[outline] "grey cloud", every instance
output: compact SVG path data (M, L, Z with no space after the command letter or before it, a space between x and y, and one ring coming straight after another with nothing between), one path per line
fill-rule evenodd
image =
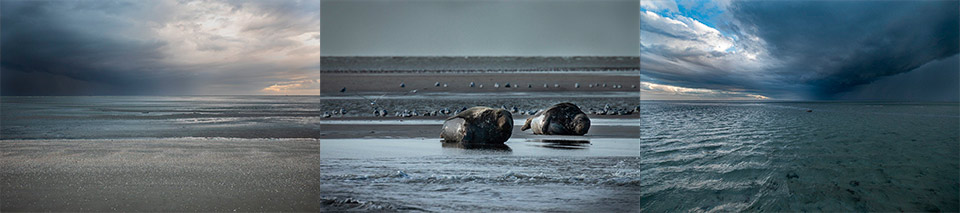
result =
M960 55L954 55L954 56L928 63L912 71L898 74L881 78L871 83L853 87L849 91L836 94L833 98L844 99L869 100L895 100L918 101L960 101L960 72L958 72L958 65L960 65Z
M2 45L0 49L4 54L0 61L3 76L2 95L72 95L86 92L85 88L95 84L98 91L107 94L151 94L163 90L164 85L158 84L157 79L177 78L161 71L166 69L159 62L164 56L157 50L166 44L164 42L145 38L138 38L128 29L141 27L115 16L145 8L131 3L103 2L87 2L80 4L76 2L2 1L0 19L2 26ZM103 31L117 33L98 33Z
M866 1L810 2L789 1L785 2L738 2L731 6L732 12L742 25L755 27L759 36L767 42L772 55L787 61L787 65L777 70L782 81L810 85L812 90L808 92L809 97L817 99L829 99L838 93L845 92L856 86L872 82L883 77L911 71L929 62L957 54L959 45L958 21L960 6L957 1Z

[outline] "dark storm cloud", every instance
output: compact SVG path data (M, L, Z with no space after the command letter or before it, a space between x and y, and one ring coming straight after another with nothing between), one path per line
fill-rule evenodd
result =
M540 56L573 55L635 56L638 52L638 0L602 1L383 1L352 1L332 0L321 2L322 54L332 56L353 56L358 55L403 56L474 55L498 56L503 55Z
M871 83L853 87L847 92L839 93L835 97L841 99L876 100L933 101L960 101L960 74L957 70L960 63L960 55L955 55L945 59L934 61L923 65L912 71L898 74L879 79Z
M885 86L867 86L874 82L913 71L924 65L956 55L960 52L960 6L958 1L736 1L729 4L718 4L723 13L709 19L716 25L696 27L701 23L686 16L698 17L697 11L681 14L650 10L641 12L641 69L648 82L684 87L753 93L781 99L843 99L855 97L849 93L856 88L856 99L869 99L868 95L875 95L874 99L910 99L914 98L861 91L865 88L889 88L890 80L885 80ZM951 91L938 91L931 88L949 88L950 86L931 87L916 85L920 81L903 81L900 86L914 88L910 94L922 94L915 90L930 88L925 97L940 97ZM944 70L923 72L945 74L960 72L958 66L929 66ZM727 50L728 40L733 41L733 46ZM714 28L723 33L713 33Z
M960 5L957 1L865 1L811 2L789 1L785 2L739 2L732 5L730 9L741 25L757 29L756 34L766 41L771 55L786 62L785 66L777 70L783 81L810 85L812 89L809 94L812 98L830 99L839 93L848 91L856 86L868 84L884 77L911 71L929 62L951 56L958 53Z
M0 17L2 33L0 65L2 72L2 95L65 95L86 94L92 92L103 94L155 94L166 86L154 84L156 78L177 78L161 72L145 72L151 70L160 71L164 69L157 61L163 57L157 49L167 44L161 41L139 38L136 32L127 30L140 27L137 22L120 18L133 13L141 13L143 18L153 15L147 5L134 4L130 2L97 1L78 4L71 2L24 1L2 1Z
M319 74L319 1L108 1L0 1L0 53L0 95L162 95L219 94L266 94L263 89L272 85L312 80ZM303 95L309 91L284 91Z

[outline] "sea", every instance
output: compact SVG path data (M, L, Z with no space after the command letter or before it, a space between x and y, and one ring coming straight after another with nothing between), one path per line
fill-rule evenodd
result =
M320 116L320 99L316 96L22 96L0 96L0 139L120 139L143 138L181 138L186 137L207 138L315 138L320 127L316 124Z
M730 211L767 212L957 212L958 208L960 179L960 106L956 103L844 102L721 102L699 101L644 101L641 105L640 169L641 187L640 210L648 212L726 212Z

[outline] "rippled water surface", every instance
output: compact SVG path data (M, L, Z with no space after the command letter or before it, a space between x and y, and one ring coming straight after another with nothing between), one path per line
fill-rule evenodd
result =
M960 119L957 104L852 103L768 103L722 102L642 102L641 107L641 210L653 212L672 211L958 211L958 160Z
M442 143L432 139L359 139L325 140L321 146L322 165L321 190L333 210L375 210L380 209L441 211L574 211L629 212L638 210L640 178L636 139L595 139L587 143L563 144L554 140L510 139L503 148L467 149ZM364 206L349 206L350 201L361 202Z
M67 96L17 97L5 96L0 98L0 139L93 139L116 138L163 138L196 137L257 138L319 138L317 121L321 116L319 109L321 99L317 96Z

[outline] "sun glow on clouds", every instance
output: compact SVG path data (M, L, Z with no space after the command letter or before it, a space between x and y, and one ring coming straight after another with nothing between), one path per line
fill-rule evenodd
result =
M319 93L319 89L320 79L311 79L309 80L292 81L286 82L281 82L262 89L261 91L269 94L286 95L313 95Z
M166 41L168 45L163 49L170 63L186 66L200 66L213 68L193 71L210 73L216 75L235 72L240 69L247 69L246 73L237 73L236 78L248 78L249 83L267 86L259 91L264 94L308 88L295 86L295 82L307 82L299 79L310 79L317 78L319 74L320 41L319 22L309 11L305 14L295 14L287 7L278 6L279 9L271 10L270 4L289 3L278 1L250 2L204 1L187 1L172 6L176 9L170 14L171 20L155 30L160 39Z
M686 100L709 99L740 100L765 100L771 98L761 95L740 92L694 88L690 88L667 85L645 82L641 82L641 99L656 100Z

